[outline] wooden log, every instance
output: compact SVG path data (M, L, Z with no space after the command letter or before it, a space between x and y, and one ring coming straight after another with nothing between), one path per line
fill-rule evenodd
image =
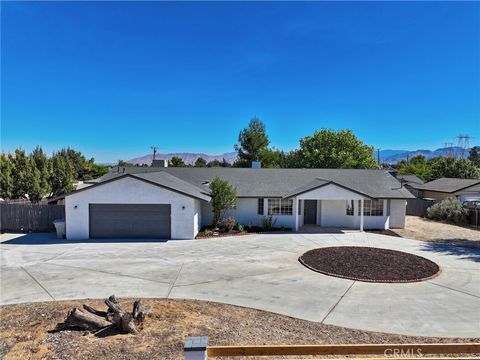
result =
M133 305L132 314L133 318L136 319L140 316L139 315L142 311L142 301L140 300L136 300Z
M99 330L112 325L112 323L101 317L79 309L74 308L69 314L65 322L68 325L73 326L77 326L85 330L94 331Z
M143 322L150 309L147 307L144 308L141 300L136 300L133 304L131 313L124 311L121 305L113 294L112 296L105 300L105 304L109 307L107 311L98 310L86 304L83 304L83 310L75 308L69 313L63 324L57 324L57 330L62 330L74 328L92 331L97 331L110 326L115 326L123 333L139 334L139 330L143 328Z
M114 313L123 313L123 310L120 304L116 300L113 295L111 297L105 300L105 304L108 306L109 312ZM113 298L113 299L110 298L114 297Z
M86 304L83 304L83 308L87 311L95 315L100 316L105 318L107 316L107 312L105 311L103 311L97 310L93 308Z

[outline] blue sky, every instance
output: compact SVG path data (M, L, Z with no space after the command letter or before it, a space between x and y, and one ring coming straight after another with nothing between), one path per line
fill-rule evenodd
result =
M462 132L480 138L480 3L446 2L290 3L254 2L250 3L72 2L2 2L1 27L1 149L8 152L19 146L29 150L39 143L49 152L64 146L71 146L102 162L135 157L148 153L151 145L159 146L161 152L186 151L217 153L232 151L240 129L255 115L266 123L272 145L288 150L297 147L299 139L321 128L350 128L364 141L376 147L400 149L439 148Z

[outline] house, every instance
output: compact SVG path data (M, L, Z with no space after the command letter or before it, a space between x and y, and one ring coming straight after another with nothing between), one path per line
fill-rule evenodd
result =
M336 169L264 169L242 168L161 168L141 167L121 168L117 167L90 186L65 195L66 233L68 239L109 238L156 238L191 239L195 237L203 225L210 225L212 221L209 191L210 181L216 177L226 180L238 191L236 207L228 211L227 216L233 216L239 224L260 226L264 216L273 216L277 227L283 226L297 231L306 225L363 229L387 229L391 227L404 228L406 200L414 196L387 172L382 170Z
M438 200L442 200L449 197L457 197L461 202L471 200L480 200L480 179L470 179L448 178L441 178L436 180L428 182L422 185L415 185L415 189L420 192L419 197L426 198L430 198Z

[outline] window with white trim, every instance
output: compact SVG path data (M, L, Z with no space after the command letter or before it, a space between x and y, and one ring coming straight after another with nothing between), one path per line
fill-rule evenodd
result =
M347 200L346 203L346 215L353 216L354 214L354 200Z
M298 215L302 215L301 211L302 207L302 200L299 200L298 203Z
M293 215L293 199L268 199L268 215Z
M384 205L384 201L380 199L381 200L364 200L364 216L383 216ZM360 217L360 206L359 208L358 214Z
M258 215L264 215L264 200L263 198L259 198L258 201L257 207L257 211Z

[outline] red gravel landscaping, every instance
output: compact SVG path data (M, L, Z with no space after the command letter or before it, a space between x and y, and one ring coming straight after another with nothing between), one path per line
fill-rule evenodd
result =
M338 277L367 282L393 283L400 282L414 282L428 279L437 274L440 270L439 266L433 262L425 258L415 255L398 251L386 249L367 247L342 246L340 247L330 247L314 249L306 252L298 259L301 263L312 270L328 275Z

